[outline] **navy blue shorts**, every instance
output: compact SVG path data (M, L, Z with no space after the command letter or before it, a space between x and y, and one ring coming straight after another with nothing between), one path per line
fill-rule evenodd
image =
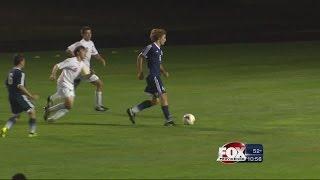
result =
M20 95L13 97L9 97L9 101L11 106L11 110L13 114L19 114L24 111L28 111L34 108L34 106L30 101L25 95Z
M164 86L159 76L151 76L149 75L146 79L147 85L145 89L145 92L154 96L154 97L158 97L162 94L166 93Z

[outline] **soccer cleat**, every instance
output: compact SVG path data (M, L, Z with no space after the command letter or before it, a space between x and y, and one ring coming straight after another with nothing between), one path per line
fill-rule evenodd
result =
M51 100L51 96L48 96L47 99L47 103L46 107L49 107L53 105L53 101Z
M173 120L169 120L165 122L164 126L175 126L176 125Z
M48 106L44 107L44 113L43 117L45 121L48 121L48 117L50 113L48 110Z
M0 132L1 137L4 137L2 138L6 137L6 136L8 129L7 128L2 128Z
M28 137L35 137L39 135L36 133L31 133L31 131L28 135Z
M109 110L109 108L102 106L96 106L95 109L97 111L103 112Z
M127 113L129 117L129 120L133 123L131 124L135 124L135 113L133 113L131 108L128 108L127 111Z

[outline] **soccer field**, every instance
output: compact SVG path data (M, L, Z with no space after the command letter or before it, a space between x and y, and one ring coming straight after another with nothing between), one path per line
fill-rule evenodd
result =
M104 102L111 110L103 113L94 111L94 87L87 83L82 83L76 91L75 107L63 118L52 124L45 123L42 118L44 105L48 94L55 92L56 84L48 80L52 66L64 58L63 52L40 52L24 53L27 59L26 74L27 87L33 92L40 95L41 99L36 102L38 119L38 138L27 138L27 116L23 115L21 119L9 133L7 138L0 139L0 179L7 178L18 172L23 172L29 179L52 178L81 178L86 179L97 178L223 178L319 178L320 147L318 143L320 138L320 70L320 42L299 42L293 43L242 44L225 44L206 46L164 46L164 64L171 76L167 79L163 79L169 98L170 109L178 125L174 127L163 127L163 117L160 106L155 107L138 114L136 126L131 125L125 112L127 108L144 100L147 96L143 92L146 82L137 80L135 67L137 52L137 48L109 49L100 50L108 58L108 67L104 68L97 61L93 60L93 67L105 84ZM264 144L264 161L260 163L242 163L226 165L216 161L219 146L232 141ZM0 90L0 122L3 126L10 114L6 90L3 84ZM0 54L0 77L4 81L12 63L12 54ZM182 126L182 116L186 113L192 113L198 118L194 126ZM63 57L55 57L59 53Z

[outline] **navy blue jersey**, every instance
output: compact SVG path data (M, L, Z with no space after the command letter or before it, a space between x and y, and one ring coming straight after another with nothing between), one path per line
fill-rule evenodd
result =
M147 46L142 50L141 55L144 56L147 61L149 72L150 75L153 76L160 76L160 66L162 62L162 58L163 54L162 50L154 43L151 44Z
M9 94L10 97L19 96L19 95L23 95L20 90L17 86L20 85L25 86L25 73L21 70L17 68L13 68L9 73L5 83L7 87Z

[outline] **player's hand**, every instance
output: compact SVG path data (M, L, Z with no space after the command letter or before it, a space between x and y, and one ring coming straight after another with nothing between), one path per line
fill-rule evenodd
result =
M31 95L30 99L33 100L38 100L39 99L39 95L35 94Z
M144 79L144 75L143 72L139 72L141 73L138 73L138 78L139 80L143 80Z
M55 81L56 80L56 76L53 74L51 74L49 78L50 80Z
M164 72L163 74L167 79L169 77L169 73L168 72Z

